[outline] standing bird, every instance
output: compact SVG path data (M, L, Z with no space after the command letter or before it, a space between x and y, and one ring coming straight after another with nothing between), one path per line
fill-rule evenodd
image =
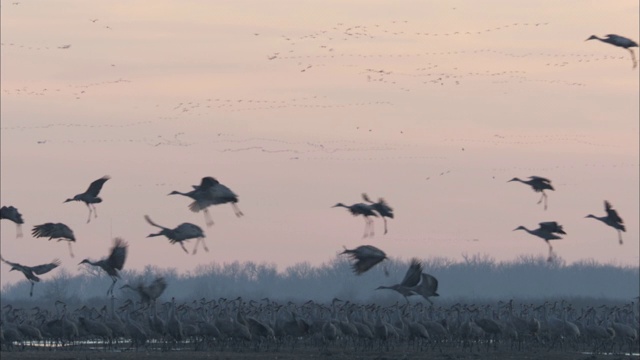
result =
M356 262L352 264L352 269L358 276L367 271L377 264L386 259L388 259L385 253L381 250L373 246L369 245L363 245L351 250L345 248L345 250L340 254L347 254L352 260L356 260ZM388 275L388 273L385 268L385 274Z
M604 205L605 203L605 209L607 213L607 216L599 217L595 216L591 214L587 215L586 218L593 218L601 221L607 225L612 227L618 231L619 239L619 244L622 245L623 243L621 232L626 231L623 221L615 210L614 210L609 202L605 200Z
M420 282L423 266L419 260L415 258L413 258L407 271L401 283L389 286L380 286L375 290L383 289L387 289L394 290L402 295L408 303L409 302L408 297L412 295L416 295L412 289Z
M49 272L57 267L61 264L60 260L56 259L49 263L31 267L11 262L6 260L0 256L0 260L5 263L12 267L10 271L17 270L22 272L26 278L30 281L31 285L30 292L30 296L32 296L35 283L40 281L40 278L35 275L41 275Z
M52 239L57 239L58 242L64 240L68 241L69 250L71 258L75 257L72 251L71 242L76 242L76 240L73 231L66 225L62 223L44 223L46 224L37 225L33 227L32 232L32 236L37 237L48 237L50 241Z
M200 185L194 185L192 186L194 190L184 193L177 191L172 191L169 195L178 194L192 198L195 201L189 205L190 210L194 212L203 211L207 226L212 226L214 223L209 214L207 208L212 205L217 205L227 203L231 204L237 217L240 217L244 215L237 206L238 196L226 186L219 183L214 177L203 177Z
M609 34L604 36L607 38L600 38L594 34L584 41L596 39L606 43L626 49L630 52L632 59L633 64L632 69L637 68L637 61L633 52L632 47L638 47L638 44L634 41L628 38L621 36L613 34Z
M552 244L548 241L552 240L563 239L556 234L567 234L563 229L563 227L556 222L542 222L538 224L540 227L534 230L530 230L524 227L525 226L520 226L512 231L520 230L524 230L531 234L539 237L543 239L548 244L549 248L549 254L548 261L552 261Z
M516 177L507 182L518 181L528 185L532 187L535 192L540 192L542 195L540 199L537 204L540 204L544 198L544 209L547 210L547 196L544 190L550 190L554 191L555 190L552 186L550 180L542 177L534 176L529 177L530 180L522 180Z
M169 239L171 244L179 243L185 252L188 253L187 249L184 246L183 241L196 238L198 239L194 248L193 254L196 254L198 243L201 242L204 248L207 253L209 250L204 241L205 236L201 228L191 223L183 223L174 229L170 229L157 224L152 221L148 215L145 216L146 221L151 225L162 229L159 233L149 235L146 237L165 236Z
M366 193L363 193L362 196L363 200L371 204L370 206L383 218L384 224L384 233L387 234L387 223L386 218L388 217L392 219L394 218L393 209L387 204L383 198L379 198L377 202L374 202L369 199Z
M88 223L90 222L92 210L94 213L95 218L97 218L97 211L94 204L102 202L102 199L98 196L105 182L111 178L108 176L104 176L99 179L92 182L88 188L84 193L78 194L73 197L66 200L64 202L76 201L80 201L84 202L87 206L89 210L89 216L87 222Z
M112 279L112 283L107 292L107 295L113 294L113 289L117 280L120 276L118 271L122 269L126 260L128 244L122 238L116 238L114 246L112 248L109 256L105 258L95 262L85 259L77 265L86 264L84 263L102 268Z
M363 238L374 235L373 220L368 217L372 216L376 217L378 216L373 210L373 206L363 203L358 203L348 206L342 203L338 203L332 207L344 207L348 209L350 213L354 216L362 215L365 219L365 228Z
M18 209L13 206L2 206L0 209L0 219L6 219L16 223L16 237L21 239L22 235L22 231L21 226L24 222L22 216L23 215L19 213Z

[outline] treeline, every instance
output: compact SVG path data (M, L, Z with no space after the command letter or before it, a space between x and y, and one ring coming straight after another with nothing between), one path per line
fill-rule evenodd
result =
M163 276L169 284L161 299L165 301L174 297L178 302L199 299L235 298L241 296L245 299L259 300L266 297L272 300L300 302L310 300L327 303L336 298L363 303L371 302L390 303L404 300L401 295L389 290L375 290L378 286L396 284L401 281L408 266L408 261L395 260L385 261L360 277L352 273L348 259L339 256L317 267L304 261L279 272L275 264L250 262L214 263L198 267L194 272L180 273L174 268L160 268L148 265L143 271L127 270L121 272L122 278L115 286L117 299L137 298L129 289L119 289L122 285L139 281L150 282L158 276ZM487 255L464 256L463 262L440 258L423 259L424 271L439 279L438 298L432 299L437 303L445 304L455 301L471 302L513 299L529 299L588 298L631 301L640 294L640 269L636 267L622 267L589 260L567 265L561 258L549 263L544 257L521 256L516 261L498 262ZM16 302L36 303L56 299L72 303L81 303L98 299L104 301L111 279L99 269L88 267L81 274L73 276L63 268L35 286L33 298L28 298L30 283L26 280L4 286L0 298L3 303ZM414 301L425 301L413 296ZM385 269L390 275L385 277Z

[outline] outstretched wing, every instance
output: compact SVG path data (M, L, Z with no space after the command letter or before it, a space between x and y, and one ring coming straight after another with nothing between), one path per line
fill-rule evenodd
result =
M122 270L126 259L127 254L127 250L128 244L124 240L120 238L116 238L114 247L112 248L111 253L107 260L108 264L115 269Z
M92 182L88 188L86 192L88 194L92 196L93 197L97 197L103 186L106 181L110 179L110 176L107 175L99 179Z
M145 219L150 225L163 229L167 229L166 228L162 226L157 224L151 220L151 219L148 215L144 215Z
M31 269L35 274L39 275L44 274L54 269L60 265L61 265L61 261L58 259L56 259L50 263L31 267Z
M385 258L373 257L367 257L357 260L352 266L353 271L358 275L360 275L367 271L380 262Z
M8 261L5 259L0 255L0 260L5 263L13 267L20 267L23 265L16 263L15 263Z
M366 193L362 193L362 196L363 200L369 203L373 203L373 200L372 202Z
M420 282L422 270L423 270L423 266L421 262L417 258L413 258L407 271L400 285L407 287L411 287L415 286Z
M540 227L544 230L548 232L553 233L565 234L567 233L563 230L563 226L554 221L550 221L552 222L543 222L539 223Z
M615 222L620 223L618 224L623 224L623 221L619 216L616 210L614 210L609 202L605 200L605 209L609 218Z
M434 277L431 275L424 273L422 275L422 282L421 286L423 286L423 288L429 291L427 292L433 295L438 296L437 292L438 284L438 280Z

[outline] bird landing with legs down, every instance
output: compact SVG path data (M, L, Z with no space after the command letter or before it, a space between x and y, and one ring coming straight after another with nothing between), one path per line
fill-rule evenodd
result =
M372 205L367 204L363 203L358 203L348 206L342 203L338 203L332 207L344 207L354 216L360 215L364 217L365 221L365 226L363 238L369 237L374 235L373 220L369 217L379 217L374 210Z
M127 256L127 251L128 245L122 238L116 238L115 240L109 256L98 261L92 261L88 259L85 259L77 265L88 264L100 268L106 272L110 276L112 283L107 292L107 295L113 295L113 289L117 281L120 277L119 271L122 270Z
M34 266L28 266L22 265L18 263L14 263L6 260L0 255L0 260L6 264L11 266L11 271L16 270L22 272L31 284L30 291L30 296L34 295L33 294L33 289L36 282L40 282L40 278L35 275L41 275L49 272L57 267L61 264L60 260L56 259L51 262L51 263Z
M630 48L634 47L638 47L638 43L628 38L621 36L613 34L607 34L604 38L600 38L594 34L584 41L595 40L593 39L619 47L623 48L629 51L632 59L632 69L635 69L637 66L637 62L634 51Z
M184 246L183 242L191 239L197 239L193 252L193 254L196 254L199 242L202 242L203 247L206 252L210 252L204 240L205 235L202 229L196 225L189 223L182 223L174 229L170 229L154 223L148 215L144 215L146 220L151 225L162 229L160 232L146 236L148 237L165 236L169 239L171 244L179 243L183 250L188 254L188 250Z
M386 217L393 219L394 217L393 208L391 208L383 198L379 198L377 202L370 200L366 193L362 193L362 197L364 201L370 204L371 208L381 216L384 222L384 234L387 234L388 230L387 229L387 224Z
M621 232L626 232L626 229L622 219L608 201L605 200L604 202L606 214L608 215L600 217L590 214L585 217L588 218L593 218L600 221L609 226L617 230L619 237L618 235L619 240L619 244L622 245L623 243Z
M188 197L194 200L189 206L189 209L194 212L203 211L207 226L212 226L214 223L207 209L209 206L230 203L236 216L240 217L244 215L237 206L238 200L238 196L229 188L221 183L213 177L209 176L202 178L200 185L193 185L193 190L185 193L177 191L173 191L167 195L174 195L176 194Z
M521 182L528 185L532 187L535 192L540 192L542 195L540 199L537 204L540 204L544 199L544 209L547 210L547 196L544 190L549 190L553 191L555 190L551 184L551 182L549 179L537 176L530 176L529 179L531 180L522 180L516 177L515 177L507 182L518 181L516 182Z
M94 213L94 217L97 218L97 211L94 204L102 202L102 199L98 196L105 182L111 178L108 176L104 176L99 179L92 182L88 188L84 193L78 194L73 197L66 200L63 202L80 201L85 203L89 210L89 216L87 222L90 223L92 211Z
M16 224L16 237L21 239L22 235L22 230L21 226L24 222L22 215L18 210L18 209L13 206L2 206L0 209L0 219L6 219L11 221Z
M379 263L388 258L385 252L371 245L363 245L353 249L345 249L341 254L347 254L351 259L356 261L351 265L352 269L356 275L361 275ZM390 275L385 267L384 271L386 276Z
M553 258L553 249L550 240L558 240L563 238L557 234L566 234L563 228L563 226L554 221L544 222L539 223L539 228L532 230L528 229L524 226L520 226L512 231L523 230L529 233L529 234L537 236L541 238L548 244L549 248L549 255L547 261L551 262Z

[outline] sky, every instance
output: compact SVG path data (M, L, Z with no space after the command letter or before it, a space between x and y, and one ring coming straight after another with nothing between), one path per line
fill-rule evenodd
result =
M33 266L59 258L70 273L77 273L80 260L106 257L116 235L130 244L125 268L142 269L147 265L175 268L185 273L212 262L254 261L278 264L279 269L304 261L317 265L330 260L343 249L370 243L392 256L401 259L443 257L459 260L469 254L486 254L500 261L513 261L521 255L547 256L545 241L514 228L522 225L534 230L541 221L558 221L568 234L553 244L555 253L569 263L590 259L625 266L639 266L639 76L628 51L595 40L585 41L590 35L618 34L639 41L638 1L412 1L149 1L68 1L46 2L1 0L0 204L19 208L25 220L23 238L17 238L14 223L1 220L1 254L7 260ZM189 198L166 195L174 190L187 192L205 176L212 176L236 192L244 216L238 219L228 203L210 209L215 225L206 227L203 214L188 211ZM169 228L188 221L203 228L210 251L189 255L163 238L146 238L157 230L144 221L144 215ZM332 205L360 203L363 191L375 199L383 197L395 210L385 235L381 219L375 219L375 236L363 239L364 220ZM72 259L66 244L30 236L33 225L59 221L71 227L77 238ZM88 211L84 203L62 203L104 175L112 176L102 189L97 218L86 224ZM615 230L585 215L604 216L603 200L609 200L625 222L624 244L619 246ZM526 185L507 181L534 175L549 178L556 190L548 193L548 210L537 204L539 196ZM1 285L24 280L4 264L0 267Z

